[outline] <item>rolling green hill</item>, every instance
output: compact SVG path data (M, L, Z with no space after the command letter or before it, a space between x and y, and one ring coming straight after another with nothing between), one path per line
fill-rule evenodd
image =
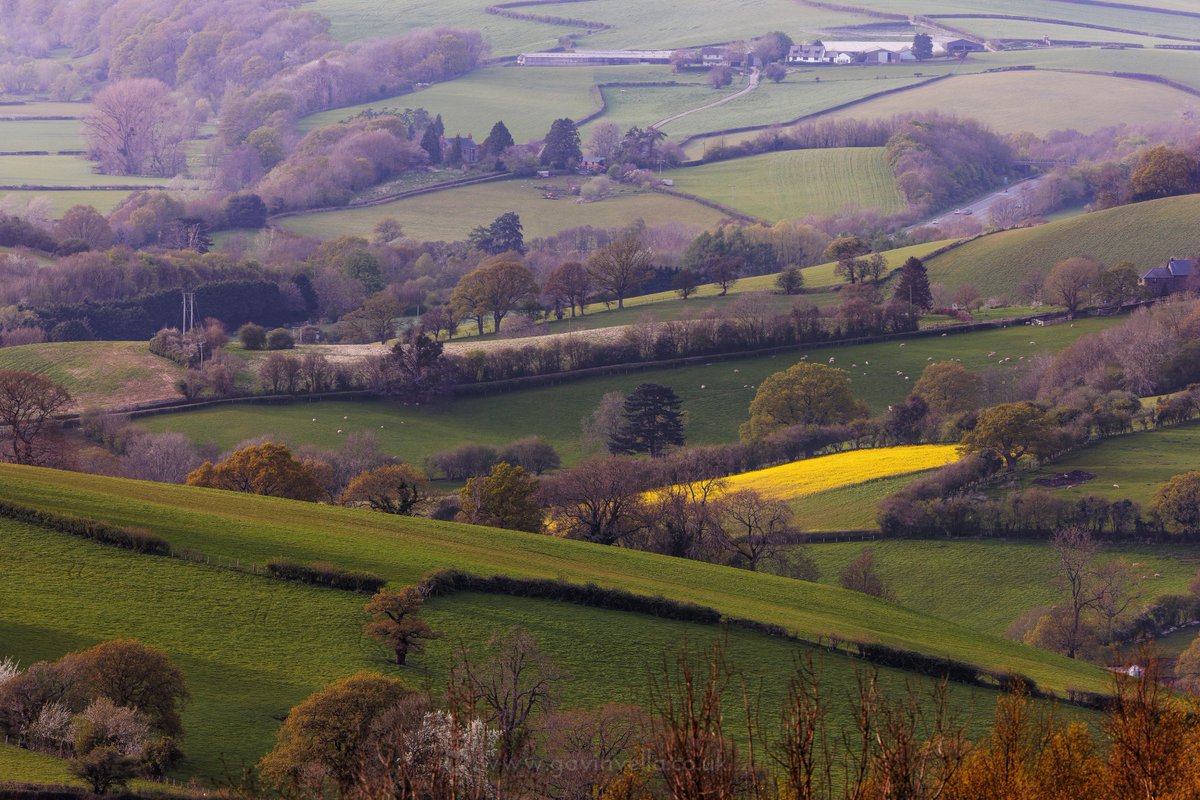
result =
M589 582L708 605L725 614L777 624L806 639L835 635L843 639L873 641L1028 674L1042 686L1060 691L1070 686L1101 688L1102 674L1090 666L984 636L952 624L932 627L920 615L844 590L679 559L534 535L357 511L233 493L4 465L0 469L6 496L13 501L124 525L141 525L168 539L175 549L199 551L212 558L260 563L280 555L303 561L328 560L345 567L375 571L396 585L415 583L433 570L452 567L478 574L505 574ZM226 612L253 622L255 612L265 610L282 625L311 625L311 616L289 614L289 604L215 603L187 602L196 614ZM262 582L264 587L331 597L341 594ZM69 559L49 558L46 566L66 576L73 565ZM253 636L245 621L225 632L231 640ZM187 566L171 559L145 559L165 570ZM205 582L198 578L181 591L210 592ZM372 653L373 645L359 642L343 652ZM254 577L212 569L215 575L246 581ZM36 627L46 625L53 609L41 609ZM283 659L277 679L297 668ZM99 632L85 628L76 630L77 641ZM244 667L265 660L247 651ZM16 568L9 562L4 567L18 576L35 570ZM50 586L54 583L30 576L35 585ZM106 551L114 558L125 557L120 551ZM167 619L158 619L154 626L171 625Z
M806 215L835 213L847 207L877 209L887 215L901 210L907 206L896 186L882 148L831 148L766 154L664 173L664 177L672 179L679 190L707 198L771 222L802 217Z
M336 447L346 433L372 431L386 451L418 465L430 453L468 442L500 443L535 434L545 437L569 464L581 459L580 421L596 407L605 392L629 392L639 383L656 382L671 386L682 399L688 418L687 436L689 444L712 444L735 441L757 387L767 375L787 368L802 357L849 369L855 393L877 413L907 395L927 363L958 357L966 368L1011 371L1035 354L1058 351L1085 333L1099 331L1120 321L1105 317L1031 331L1025 326L949 336L862 345L805 349L779 355L744 358L685 367L656 369L573 381L559 385L451 400L438 408L400 406L384 401L302 401L287 405L238 404L144 418L140 422L152 430L180 430L199 442L214 441L222 447L271 432L296 445L309 443L328 448Z
M1073 217L1031 228L1008 231L984 237L954 249L927 262L930 280L955 287L968 283L974 284L984 295L1014 293L1024 277L1034 271L1046 272L1057 261L1076 255L1087 255L1109 266L1128 259L1141 270L1166 261L1170 256L1187 257L1195 255L1200 246L1196 231L1200 228L1200 195L1188 195L1128 205Z

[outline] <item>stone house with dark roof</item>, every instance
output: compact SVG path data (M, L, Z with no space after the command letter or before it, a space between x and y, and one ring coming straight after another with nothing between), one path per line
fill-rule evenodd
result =
M1152 296L1163 296L1188 289L1192 284L1193 277L1197 274L1197 264L1195 259L1170 258L1166 264L1146 271L1139 275L1139 284L1147 289Z

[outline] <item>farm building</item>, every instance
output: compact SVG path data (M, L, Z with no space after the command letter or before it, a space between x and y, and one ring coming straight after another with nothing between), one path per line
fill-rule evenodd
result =
M1186 290L1192 282L1193 278L1197 273L1196 268L1197 264L1195 259L1187 259L1171 258L1165 265L1153 268L1139 275L1139 285L1144 286L1153 296L1162 296L1172 293Z
M934 53L943 52L954 54L967 53L974 52L983 52L987 49L984 44L972 40L961 38L952 38L934 37Z
M608 65L659 64L669 64L673 51L669 50L575 50L564 52L540 52L519 54L516 64L524 66L585 66Z
M788 61L794 64L832 64L843 65L857 63L867 63L872 64L910 62L916 60L912 52L912 43L907 41L823 41L818 40L808 45L793 46L789 52Z

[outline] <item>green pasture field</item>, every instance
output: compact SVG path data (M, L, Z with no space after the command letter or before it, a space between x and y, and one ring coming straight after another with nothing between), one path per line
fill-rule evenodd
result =
M833 148L772 153L667 172L664 177L674 179L676 189L713 200L772 222L815 214L835 213L849 207L880 210L884 214L895 213L907 207L884 156L884 148Z
M44 199L50 204L50 212L54 217L59 217L74 205L90 205L103 214L108 214L118 206L130 193L129 191L98 188L81 190L0 190L0 208L11 203L23 209L32 199Z
M445 190L368 207L303 214L279 219L276 224L297 233L325 238L335 238L342 235L369 235L378 220L391 217L403 224L406 235L419 240L462 241L476 226L489 224L504 212L515 211L520 215L526 239L551 235L567 228L586 225L604 228L621 227L640 218L650 226L676 222L712 227L725 215L694 202L660 193L623 188L613 197L594 203L577 203L574 197L563 195L557 200L543 199L545 185L563 187L573 179L561 178L523 179L489 183Z
M1129 8L1037 0L995 0L983 8L974 0L922 0L915 9L912 0L871 0L870 6L873 10L901 14L968 14L984 12L989 14L1049 18L1068 23L1079 22L1117 27L1155 34L1167 34L1200 38L1200 18L1190 18L1156 12L1154 7L1159 4L1165 8L1184 0L1167 0L1167 4L1146 2L1128 4L1137 7ZM1183 10L1195 11L1195 5L1187 5Z
M681 86L612 86L602 89L605 102L605 113L593 123L610 122L617 124L623 132L634 126L646 127L676 114L696 109L734 94L745 88L749 80L743 75L735 75L732 85L718 90L704 82L706 72L671 75L664 79L679 81ZM676 126L686 126L694 119L703 120L696 123L706 129L711 129L706 120L722 107L697 112L662 127L663 131L674 134ZM592 127L584 127L584 144L586 149L588 134ZM759 94L761 88L751 94Z
M1045 274L1059 260L1078 255L1086 255L1110 266L1125 260L1133 262L1141 271L1171 258L1195 253L1197 246L1196 230L1200 222L1200 195L1188 195L1133 204L1081 215L1031 228L1003 232L978 239L930 260L927 264L930 280L954 287L971 282L984 294L1013 293L1029 273L1039 271Z
M556 46L558 38L576 30L569 27L514 20L484 13L484 4L473 0L413 0L405 4L404 13L397 13L393 7L374 0L315 0L307 8L330 19L332 23L331 33L341 41L399 36L415 29L442 26L478 30L490 44L494 56L512 55L525 50L540 50ZM569 12L562 16L576 16Z
M0 185L61 187L66 186L96 187L117 186L165 186L169 179L151 177L103 175L95 171L93 164L80 156L0 156Z
M1061 69L1101 72L1127 72L1158 75L1200 90L1200 53L1190 51L1164 50L1145 48L1115 49L1103 48L1055 47L1029 50L1018 50L987 54L987 59L996 66L1017 65L1032 65L1044 70ZM1136 126L1144 120L1128 119L1123 122ZM1072 127L1067 119L1063 127Z
M26 118L40 116L53 116L82 118L90 108L90 103L65 101L30 101L0 105L0 119Z
M785 369L801 358L849 369L856 394L877 413L905 397L928 362L959 358L967 369L1016 369L1021 360L1046 352L1057 352L1083 334L1099 331L1118 321L1108 318L1081 320L1074 324L1034 329L1025 326L981 332L862 345L805 349L790 353L713 362L707 365L651 370L566 382L560 385L502 393L493 396L455 398L437 409L398 406L384 401L301 401L286 405L239 404L147 417L140 421L153 431L180 430L197 442L213 441L222 448L270 432L291 443L333 448L351 431L375 433L385 451L418 465L431 453L468 442L501 443L536 434L548 439L568 464L580 460L580 421L596 407L605 392L628 392L641 382L656 382L671 386L679 394L688 415L687 441L692 444L735 442L758 384L768 375ZM1011 356L1011 361L999 366L998 359Z
M1075 26L1064 23L1055 24L1007 18L997 19L957 18L952 17L939 20L955 27L967 30L988 39L1019 39L1040 40L1048 36L1050 40L1136 44L1149 47L1159 44L1177 43L1172 40L1154 36Z
M0 118L0 149L7 151L43 151L54 152L62 150L82 150L86 148L81 131L81 123L77 120L27 120L7 121ZM1 115L4 107L0 107Z
M72 393L74 410L93 408L125 408L158 400L175 399L180 396L173 383L183 374L182 368L170 361L150 353L146 342L60 342L0 348L0 368L36 372L66 387Z
M1049 488L1055 496L1071 499L1093 494L1113 499L1131 499L1148 508L1159 486L1177 474L1200 469L1200 424L1191 423L1183 425L1107 438L1022 476L1022 485L1032 485L1032 480L1075 470L1085 470L1096 475L1094 479L1070 488Z
M868 530L877 529L876 513L879 502L926 473L910 473L819 492L792 500L788 503L794 513L793 523L799 529L805 531Z
M393 586L415 583L430 572L452 566L474 574L504 574L588 582L708 605L723 613L780 625L805 638L836 634L845 640L869 640L1023 672L1050 689L1101 687L1105 680L1096 668L985 636L953 624L931 626L925 617L865 596L831 587L642 552L514 532L240 494L2 464L0 474L9 500L115 524L146 526L179 549L203 552L207 557L258 563L281 556L307 562L326 559L344 568L369 570L386 577ZM363 598L332 591L283 584L147 556L137 564L147 570L136 592L148 608L158 608L150 624L193 642L195 625L175 622L160 611L171 595L140 590L149 584L172 585L195 619L209 618L215 631L238 652L242 669L266 669L269 680L282 683L301 673L309 685L317 676L304 667L298 649L320 650L321 660L357 657L382 660L382 650L360 639L357 625L343 625L326 618L333 605L298 615L291 610L326 598L344 608L356 606ZM36 638L38 628L70 625L72 647L107 634L121 616L97 610L118 602L109 583L128 580L116 568L81 569L71 557L43 557L41 569L26 569L8 560L3 566L32 588L7 594L24 603L33 617L18 625L15 614L4 613L2 624ZM85 573L78 581L80 592L96 592L96 604L70 600L80 616L64 623L45 601L56 573L60 582L72 571ZM112 562L127 561L129 554L46 534L43 545L75 553L85 548ZM334 648L310 648L305 633L313 627L326 629L344 644ZM256 583L258 597L237 597L253 587L222 591L218 581ZM254 625L268 624L277 648L255 636ZM166 574L185 567L195 570L190 579ZM466 615L478 616L480 607L499 603L489 596ZM226 714L240 714L239 703L227 703ZM160 583L151 579L150 568L165 574ZM105 625L85 618L94 614L109 620ZM495 630L495 624L479 619L482 630ZM439 609L470 598L449 598ZM566 626L572 637L577 646L578 627ZM5 526L18 537L22 525ZM280 655L268 657L264 646Z
M1053 604L1058 597L1053 584L1057 558L1048 543L1012 540L958 540L914 541L882 541L807 545L805 550L819 566L821 582L836 584L842 568L867 545L875 551L878 571L903 607L1000 637L1019 616L1030 609ZM1185 593L1200 564L1200 549L1195 546L1106 545L1103 552L1106 557L1123 557L1135 564L1146 604L1168 593Z
M415 686L439 691L446 683L453 650L463 645L479 648L495 633L519 624L534 633L542 649L569 675L559 700L565 707L596 707L608 702L644 704L653 669L686 641L697 650L723 635L718 628L552 602L493 595L461 594L429 602L424 617L445 636L403 669L388 663L386 649L360 635L365 596L292 584L213 567L127 553L33 527L0 520L0 542L4 543L6 588L0 654L14 655L24 666L105 640L130 636L167 651L184 673L193 698L184 712L186 760L175 771L175 776L234 777L243 764L252 764L272 745L278 722L294 704L325 683L364 668L405 677ZM848 722L846 702L859 663L796 643L734 629L727 637L730 662L745 672L749 685L762 688L763 709L779 707L794 659L810 652L817 656L836 727ZM0 750L0 776L30 781L57 782L66 778L63 761L3 746ZM994 692L955 686L951 694L957 710L979 729L989 718ZM927 683L897 670L881 670L881 682L888 693L903 692L906 682ZM1057 659L1053 664L1075 679L1101 681L1091 668L1066 669ZM1034 651L1003 646L1037 661L1052 662ZM809 584L804 590L821 595L845 592ZM914 616L886 608L883 613L904 618ZM731 707L728 715L736 720L743 715ZM781 579L763 578L764 584L779 584Z
M776 84L764 79L756 90L720 106L690 115L664 125L663 130L674 137L697 136L714 131L758 125L770 125L825 111L833 107L885 91L921 83L933 74L953 68L948 64L923 64L914 70L906 66L887 68L881 67L827 68L793 68L782 82ZM731 134L725 141L732 143L758 134ZM703 148L698 152L690 144L686 151L690 157L702 156Z
M503 120L517 142L543 138L554 119L567 117L578 120L599 110L602 101L596 84L614 82L686 81L687 77L674 75L668 66L556 67L521 67L510 65L481 68L455 80L436 84L420 91L311 115L301 119L301 127L305 130L343 120L369 108L399 110L422 107L432 114L441 113L448 136L473 134L477 142L482 142L496 121Z
M653 4L635 3L628 0L595 0L581 5L553 5L530 12L602 22L614 26L613 30L600 30L575 42L580 49L646 48L675 48L754 37L772 29L782 29L799 40L805 31L849 20L868 23L869 17L807 8L782 0L748 0L738 5L738 13L730 14L728 5L716 0L659 0ZM484 13L485 4L476 0L417 0L405 5L404 14L396 14L373 0L317 0L309 7L333 20L333 34L343 40L399 35L416 28L442 25L480 30L491 44L494 56L513 55L523 51L548 49L557 46L559 37L584 31L580 28L512 20Z
M1169 117L1175 120L1184 109L1200 107L1200 99L1176 89L1143 81L1094 75L1056 73L1035 70L958 76L897 94L865 102L831 114L828 118L843 119L885 118L904 113L953 110L981 121L1001 132L1031 132L1042 136L1052 130L1071 128L1087 132L1124 122L1155 120L1170 108ZM1104 97L1104 103L1093 102L1096 97Z

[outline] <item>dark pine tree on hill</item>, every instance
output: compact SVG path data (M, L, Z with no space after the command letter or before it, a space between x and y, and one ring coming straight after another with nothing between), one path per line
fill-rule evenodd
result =
M680 399L671 388L660 384L645 383L637 386L625 400L622 412L622 423L609 441L609 451L615 454L629 454L646 453L655 458L663 455L669 446L682 446L685 442Z
M430 125L426 129L420 142L420 147L427 152L431 164L440 164L442 160L441 138L436 130L436 126Z
M574 122L568 118L561 118L554 121L545 138L545 143L540 159L542 165L558 169L569 169L582 160L582 153L579 132Z
M914 306L923 310L930 310L934 305L926 268L921 260L911 256L902 266L894 295L896 301Z
M487 226L479 226L472 230L468 238L468 243L474 248L493 255L508 252L524 253L523 226L517 213L509 211L503 214Z
M498 158L503 154L505 150L515 144L513 137L503 121L497 121L493 126L489 134L482 144L482 148L485 154Z

